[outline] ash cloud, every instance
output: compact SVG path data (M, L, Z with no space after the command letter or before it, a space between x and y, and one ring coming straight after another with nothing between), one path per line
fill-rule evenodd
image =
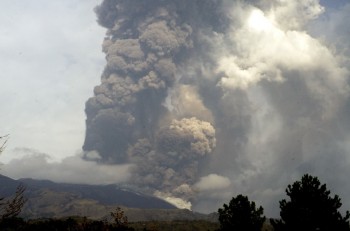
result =
M101 157L98 162L112 164L132 164L130 183L143 190L188 208L206 212L212 212L236 194L243 193L263 205L270 216L278 216L278 200L282 197L284 187L305 173L315 174L345 195L350 192L350 188L343 186L347 179L334 169L345 169L350 162L346 154L349 150L348 140L350 132L349 119L349 64L348 52L340 52L340 48L348 47L348 43L340 43L334 40L330 29L325 40L319 37L321 25L343 25L339 15L333 22L319 20L326 10L317 0L301 1L256 0L248 1L204 0L179 1L161 0L140 1L106 0L96 8L98 21L107 31L102 47L106 57L107 64L101 78L101 84L94 89L94 96L86 102L86 136L83 148L85 152L97 152ZM309 30L310 25L318 25L314 31Z
M216 144L215 131L213 126L208 122L202 121L193 117L179 120L174 119L169 126L160 129L156 137L154 146L146 139L142 139L131 148L129 150L129 160L134 164L132 182L143 188L148 188L172 195L172 197L176 197L188 200L194 196L194 192L192 186L197 180L201 161L208 155L212 153Z
M215 33L223 28L218 26L223 19L218 12L214 15L210 14L213 21L201 13L220 7L220 1L123 1L107 0L96 8L99 23L108 29L102 47L106 57L107 64L101 78L101 84L94 89L94 96L86 102L86 136L83 148L85 152L96 151L101 157L100 162L112 164L132 163L135 165L131 182L152 193L157 191L188 200L194 196L192 186L199 177L200 165L213 151L216 145L216 140L213 116L202 100L197 88L191 83L197 79L197 70L189 65L200 50L198 42L200 33ZM90 159L86 154L85 159Z

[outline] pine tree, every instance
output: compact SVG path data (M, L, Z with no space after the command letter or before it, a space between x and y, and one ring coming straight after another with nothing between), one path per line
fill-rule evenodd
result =
M281 221L271 221L276 231L282 230L287 231L297 230L304 231L318 230L323 231L346 231L350 230L349 225L349 219L350 215L348 210L344 218L338 210L341 206L341 200L338 195L331 197L330 192L324 183L323 186L317 178L307 174L302 177L301 181L297 181L287 187L286 192L287 196L291 199L289 201L285 200L280 201L280 210Z
M260 231L265 219L263 215L263 207L256 208L255 203L249 201L247 196L239 195L237 197L233 197L228 205L224 203L223 208L218 209L219 217L220 227L219 231L229 231L233 230L238 231Z

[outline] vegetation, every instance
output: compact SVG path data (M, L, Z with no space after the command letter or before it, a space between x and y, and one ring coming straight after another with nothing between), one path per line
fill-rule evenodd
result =
M24 199L25 186L21 184L17 187L15 194L12 198L5 200L5 198L1 197L0 200L0 223L4 220L12 220L17 217L20 213L26 201L25 197ZM4 149L7 142L7 137L9 136L2 136L1 138L0 136L0 140L5 139L5 140L0 146L0 154L2 153Z
M256 208L255 202L249 202L248 197L241 195L236 196L238 197L233 197L229 203L229 205L225 204L218 210L219 216L220 227L219 231L229 231L233 230L242 231L260 231L263 224L266 218L263 215L263 207Z
M5 219L0 222L0 230L13 231L29 231L33 230L38 231L45 231L49 230L60 231L134 231L135 229L126 226L122 226L117 224L113 222L111 223L106 220L99 221L87 219L86 217L81 218L79 217L71 217L63 219L47 219L25 220L21 218L11 218Z
M0 207L2 213L1 214L1 219L3 219L16 218L20 213L22 209L24 204L25 204L26 200L24 196L25 189L26 189L24 185L20 184L17 188L14 197L1 204Z
M113 212L111 212L111 216L113 219L116 226L121 228L128 227L128 217L125 215L123 210L119 207Z
M218 229L220 225L216 222L212 222L203 220L194 220L192 221L158 221L138 222L130 223L130 225L128 225L136 230L134 231L214 231Z
M112 222L111 224L105 220L100 221L87 219L86 217L82 218L78 217L68 217L70 218L58 219L39 219L26 221L20 218L8 219L0 223L0 230L13 231L28 231L32 230L39 231L43 230L66 231L104 231L214 231L218 229L219 225L218 223L200 220L192 221L158 221L136 222L132 222L128 224L128 227L121 227Z
M0 136L0 140L4 140L0 146L0 154L1 154L6 146L8 135L4 135L6 136Z
M58 231L133 231L133 228L125 227L120 227L115 224L108 223L107 221L103 221L89 220L85 218L81 219L74 218L60 219L52 219L32 220L26 221L20 218L14 218L10 219L3 220L0 224L0 230L13 231L33 231L31 230L40 231L45 231L49 230Z
M276 231L283 230L289 231L290 230L296 230L307 231L312 230L329 231L333 230L342 231L346 231L350 230L349 225L349 219L350 215L348 210L344 218L338 210L341 206L341 201L338 195L331 197L330 192L324 183L322 186L317 177L313 177L307 174L302 177L301 181L297 181L287 187L286 192L287 196L290 197L290 201L285 200L280 201L280 212L281 220L276 221L272 220L272 223Z

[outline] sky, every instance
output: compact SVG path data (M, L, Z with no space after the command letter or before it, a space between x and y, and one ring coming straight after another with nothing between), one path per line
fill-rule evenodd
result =
M195 104L202 113L203 120L175 120L170 125L197 134L200 130L184 128L190 122L213 130L205 121L212 123L216 116L228 117L222 123L232 122L232 127L242 129L234 133L244 136L245 140L233 136L232 141L224 135L232 135L229 130L220 134L221 126L217 124L216 148L213 154L217 155L191 186L200 191L200 197L208 203L197 202L196 209L203 212L222 203L235 193L246 193L266 208L268 215L277 216L277 201L281 196L286 185L308 171L319 176L345 201L345 205L350 209L350 186L343 185L347 180L350 148L350 130L347 126L349 71L348 65L350 55L349 30L350 4L349 0L320 0L321 7L312 0L305 3L315 7L296 17L293 4L276 10L277 23L271 21L261 9L255 8L247 13L245 7L235 9L230 18L238 21L231 23L226 37L212 36L215 50L207 60L217 60L216 70L203 72L220 76L217 84L224 93L219 105L206 108L211 102L207 95L195 90L199 87L189 84L173 89L178 95L172 100L180 103L179 110L187 114ZM76 183L114 183L127 182L146 172L131 173L130 168L131 164L142 165L136 159L131 163L111 164L100 164L85 159L101 159L100 155L92 150L87 154L82 151L86 128L85 102L94 95L94 87L100 84L101 75L106 64L106 59L101 47L107 30L99 25L93 8L102 2L97 0L24 1L20 0L0 0L0 50L1 72L0 99L2 107L0 117L0 135L9 135L5 150L0 156L1 167L0 172L14 178L29 177ZM168 193L157 191L153 194L172 200L177 200ZM232 148L238 148L231 156L223 153ZM305 82L300 80L303 73L311 73ZM296 81L289 77L298 73L302 73ZM188 102L181 97L190 96L193 100ZM163 129L162 134L172 131ZM287 153L277 156L278 151ZM196 65L201 61L196 60L192 62ZM217 115L215 110L223 110Z
M6 150L1 157L2 162L22 155L17 149L25 148L37 150L48 154L52 160L61 160L65 157L73 155L80 150L83 142L85 130L85 120L84 107L86 99L93 94L93 87L98 81L104 66L104 56L101 50L101 42L106 31L96 23L96 18L93 8L101 1L93 0L81 1L77 0L51 1L38 0L32 1L23 1L19 0L11 1L4 0L0 2L1 10L0 57L2 65L1 78L1 97L2 111L0 119L1 135L10 134Z

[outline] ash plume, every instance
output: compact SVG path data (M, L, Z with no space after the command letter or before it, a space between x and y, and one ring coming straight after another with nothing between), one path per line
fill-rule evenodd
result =
M337 165L345 167L346 153L350 148L346 141L349 133L349 59L309 32L307 27L325 12L318 0L301 1L258 0L244 1L212 0L147 0L104 0L96 9L99 24L108 29L102 47L106 57L107 64L101 78L101 84L94 89L94 96L86 102L86 136L83 149L86 153L96 152L100 155L99 162L111 164L132 164L130 182L145 191L186 207L202 211L209 211L220 206L235 194L247 194L265 207L272 215L276 215L276 206L270 202L283 193L283 189L291 180L306 172L332 179L322 172ZM346 179L341 177L330 181L342 185ZM350 192L348 187L344 192Z
M193 189L190 187L197 181L200 162L204 157L212 152L216 145L215 130L213 126L209 123L192 117L179 120L173 120L169 126L160 129L156 137L154 147L151 144L148 139L142 139L129 150L130 159L131 163L135 163L133 182L145 188L149 187L164 193L168 193L173 196L189 200L194 194Z
M145 187L173 194L175 189L180 190L184 184L189 189L181 194L187 194L198 177L200 161L213 152L216 143L212 117L210 112L203 103L199 95L190 83L180 83L187 79L193 82L195 74L189 64L195 56L198 36L201 31L210 27L211 34L221 18L218 11L218 16L213 22L208 20L201 12L205 12L219 6L219 1L126 1L106 0L96 8L99 23L108 29L107 33L102 46L106 56L107 64L101 78L101 84L94 89L94 96L86 102L86 136L83 148L85 152L95 151L99 153L102 162L113 163L135 163L133 182L139 186ZM191 106L202 111L187 113ZM197 14L196 18L191 17L192 13ZM204 20L208 21L203 25Z

